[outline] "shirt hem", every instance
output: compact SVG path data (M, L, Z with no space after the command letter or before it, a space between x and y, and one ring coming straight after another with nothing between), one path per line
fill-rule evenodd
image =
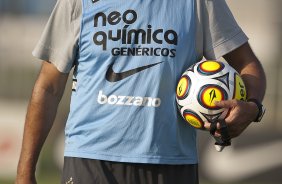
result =
M218 44L215 45L213 49L206 51L205 57L206 55L207 57L207 59L217 59L234 50L242 45L248 41L248 38L243 31L239 31L228 39L225 40Z
M43 46L38 46L32 51L32 55L37 58L43 60L47 61L51 63L62 73L68 73L70 72L72 67L68 66L64 66L60 63L67 63L66 60L59 56L54 53L53 49L47 48ZM64 62L59 62L57 61L62 61Z
M114 155L110 155L94 153L85 153L87 152L80 153L82 152L65 151L64 156L67 157L73 157L91 159L102 160L118 162L135 163L140 163L159 164L169 164L173 165L190 164L198 164L198 160L196 159L189 158L185 157L172 157L152 156L132 156Z

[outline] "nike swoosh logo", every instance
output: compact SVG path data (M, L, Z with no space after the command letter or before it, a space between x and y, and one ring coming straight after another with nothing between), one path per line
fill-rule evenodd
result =
M215 152L213 146L213 142L208 144L207 148L203 151L204 155L202 155L202 167L209 178L224 183L228 182L233 182L237 183L243 179L246 179L252 176L255 176L265 172L282 166L281 152L282 152L282 140L277 140L266 144L251 146L247 148L237 149L231 146L226 149L221 153Z
M113 70L113 66L115 62L114 62L110 65L109 66L109 67L106 73L106 80L108 80L110 82L117 82L126 78L142 71L152 67L159 64L163 62L164 61L160 62L144 66L135 68L130 70L118 73L117 73Z

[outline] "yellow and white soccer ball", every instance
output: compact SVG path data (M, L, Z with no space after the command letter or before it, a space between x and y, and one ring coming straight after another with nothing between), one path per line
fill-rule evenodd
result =
M204 122L212 122L218 118L225 118L227 113L224 109L220 108L215 105L215 101L227 100L231 99L246 100L246 88L244 83L237 71L225 62L215 61L201 61L188 68L183 74L180 79L177 86L176 93L176 101L180 112L182 116L189 124L198 129L204 129Z

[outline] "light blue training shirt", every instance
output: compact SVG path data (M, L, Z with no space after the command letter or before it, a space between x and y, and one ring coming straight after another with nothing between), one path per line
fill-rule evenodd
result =
M79 49L74 73L70 112L65 130L66 138L65 156L124 162L168 164L197 164L196 131L182 119L178 112L175 100L175 91L177 83L182 73L192 64L196 62L196 41L195 4L194 0L100 0L83 0L81 27L79 39Z

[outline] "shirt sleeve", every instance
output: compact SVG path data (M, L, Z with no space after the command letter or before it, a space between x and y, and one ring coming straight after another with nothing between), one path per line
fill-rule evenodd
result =
M203 56L207 59L217 59L237 48L248 41L248 38L239 26L233 16L228 6L224 0L197 0L197 11L198 19L196 20L197 24L197 50L199 55Z
M58 0L55 6L40 38L37 44L32 53L36 57L42 60L48 61L54 64L59 71L63 73L68 73L71 69L75 60L78 47L79 23L79 12L75 9L76 5L74 3L77 1L65 0Z

